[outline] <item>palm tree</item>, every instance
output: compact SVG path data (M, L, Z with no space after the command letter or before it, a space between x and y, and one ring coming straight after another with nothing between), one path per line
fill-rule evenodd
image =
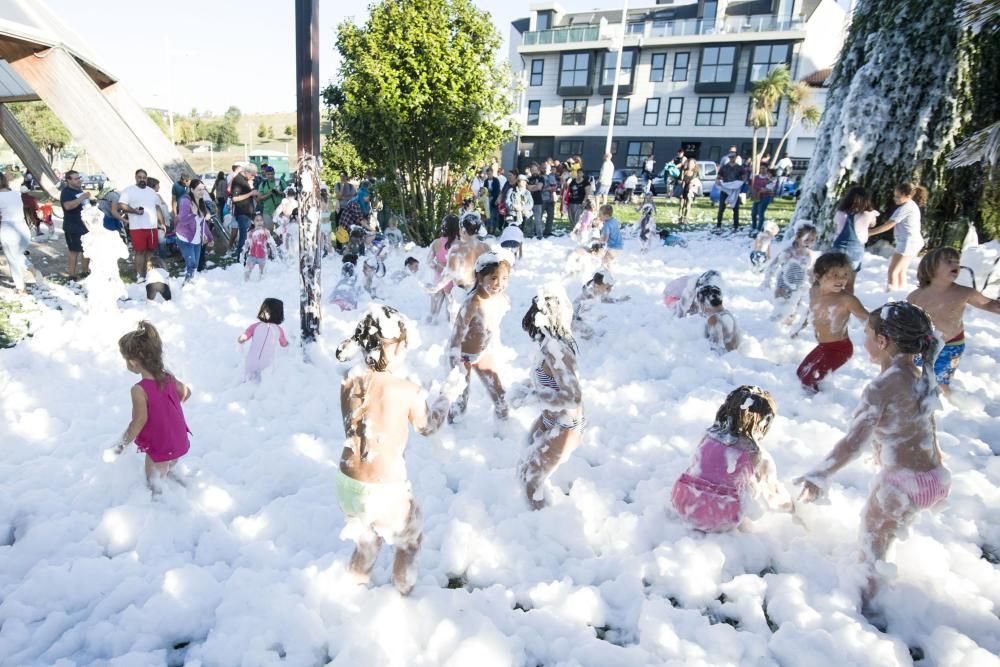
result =
M769 72L760 80L755 83L751 93L750 114L750 123L753 128L752 143L752 173L756 174L759 170L759 160L757 139L759 130L762 126L765 131L763 146L766 150L769 141L771 129L777 122L774 111L779 102L786 94L791 84L790 71L783 65L777 67Z
M788 112L789 120L787 128L780 140L773 157L778 158L784 145L791 133L797 125L801 124L805 127L814 127L818 125L821 115L819 108L815 105L810 103L811 89L803 80L789 86L785 93L784 97L788 104Z
M954 168L969 166L981 161L986 170L990 172L995 168L1000 167L1000 122L996 122L976 132L963 141L948 157L947 167ZM982 32L995 33L1000 31L1000 0L966 0L960 7L963 25L967 29L975 33Z

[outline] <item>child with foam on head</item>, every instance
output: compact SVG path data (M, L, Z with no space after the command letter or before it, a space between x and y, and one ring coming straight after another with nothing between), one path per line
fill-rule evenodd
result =
M253 268L258 266L259 272L259 280L263 279L266 263L269 256L277 257L277 248L270 233L264 226L264 219L262 213L256 213L253 220L254 227L247 236L243 251L243 260L245 264L244 281L249 281Z
M384 305L373 305L358 323L352 336L341 343L336 352L337 359L345 362L361 351L364 361L349 372L341 386L341 405L346 438L336 478L337 501L348 518L342 537L351 537L357 545L350 562L350 572L366 585L384 541L396 546L391 577L395 586L404 596L412 590L416 577L416 559L422 540L422 517L407 477L404 455L410 426L425 436L433 434L444 422L450 403L461 391L465 383L463 374L454 368L440 395L430 401L420 386L397 374L416 330L394 309Z
M416 277L420 269L420 264L419 260L411 256L409 256L405 259L403 269L394 272L391 277L392 282L397 284L409 277Z
M171 291L169 281L169 275L166 270L163 260L155 256L149 256L147 260L145 288L147 300L154 301L158 295L164 301L171 301Z
M386 274L385 259L389 253L389 249L384 237L381 233L376 233L368 242L367 249L363 263L362 270L365 282L365 290L374 298L378 298L380 279Z
M641 216L638 227L639 231L639 236L641 243L640 252L644 254L648 251L651 239L657 235L655 216L656 209L651 192L647 192L644 196L644 201L639 210Z
M536 510L545 506L543 486L552 473L579 446L586 421L583 414L581 386L577 361L578 349L571 330L574 309L561 287L541 287L522 319L522 328L539 347L539 355L530 379L511 388L510 396L512 405L519 407L532 399L537 400L541 407L541 413L532 427L528 451L518 466L518 474L529 503Z
M796 372L804 388L812 392L818 392L821 380L847 363L853 354L853 345L847 332L851 314L863 321L867 321L868 312L853 293L847 292L846 288L853 273L852 261L846 254L839 252L827 252L817 259L813 271L815 281L809 292L809 316L814 326L817 346L803 359ZM806 326L808 319L802 326Z
M808 223L802 223L796 227L792 243L778 254L768 267L765 277L764 287L769 288L773 279L775 286L774 291L775 307L774 320L782 320L786 324L792 324L796 318L797 311L805 293L805 288L809 281L812 259L810 249L816 238L816 231L814 226Z
M500 322L511 306L506 291L514 259L508 250L486 252L477 259L475 267L475 284L466 297L457 314L451 339L449 354L451 367L463 369L467 381L463 393L453 405L449 417L450 423L466 411L469 391L468 379L473 368L486 388L494 405L496 419L505 420L508 414L508 408L494 353L499 336Z
M705 327L704 334L714 352L722 354L738 348L741 340L740 331L734 316L724 307L721 288L713 284L707 284L698 289L695 296L695 303L699 312L705 317Z
M989 298L972 288L955 284L960 270L960 254L954 248L938 248L926 254L919 263L917 273L919 287L907 296L907 301L923 308L931 318L935 327L941 334L944 344L934 363L934 371L938 384L946 396L950 393L950 384L965 348L963 316L967 304L993 314L1000 314L1000 301Z
M708 532L723 532L735 528L746 519L758 519L767 508L792 511L791 500L783 486L777 481L774 460L759 444L768 432L777 413L776 403L768 392L756 386L744 385L730 392L718 410L714 422L700 442L689 467L675 482L672 492L672 505L682 520L696 529Z
M768 221L764 223L762 231L754 238L752 249L750 255L750 262L755 272L759 272L764 270L767 264L771 259L771 246L773 241L779 232L779 226L773 221Z
M677 317L684 317L692 315L698 311L698 305L696 301L696 296L701 288L711 285L716 286L721 292L722 284L721 276L718 271L710 270L698 275L689 275L678 278L667 284L663 292L665 306Z
M585 321L585 317L597 302L604 303L619 303L631 299L628 295L618 298L610 296L615 283L613 276L607 271L599 271L594 273L591 279L583 287L581 292L573 302L573 325L580 337L586 340L591 338L595 332L592 326Z
M245 365L245 379L260 382L261 372L273 362L276 346L287 347L288 342L281 326L284 318L282 301L274 298L266 298L263 302L257 316L258 321L249 326L243 334L237 339L241 345L250 339L251 344L246 356Z
M330 302L338 306L342 312L357 309L359 287L357 281L357 257L349 253L344 253L342 260L341 275L331 295Z
M582 283L590 279L593 275L602 265L606 249L599 241L593 241L589 245L577 247L568 254L565 264L565 278L577 280Z
M161 492L160 481L165 475L183 484L173 471L178 459L189 451L189 431L181 404L191 396L190 389L165 369L163 362L162 343L158 332L152 324L141 320L136 329L119 338L119 349L129 371L140 375L142 379L131 388L132 418L125 432L114 446L104 451L104 461L110 462L116 459L131 442L135 441L138 449L145 454L145 472L147 484L154 496Z
M819 466L797 480L803 487L800 499L809 502L823 495L829 479L858 456L867 445L874 441L876 460L882 469L873 480L866 505L863 511L860 542L869 582L861 595L866 608L877 590L876 568L899 533L905 530L920 510L930 508L948 496L951 475L943 464L942 453L937 441L934 412L940 406L933 370L928 366L919 371L912 360L915 354L935 359L939 346L930 318L921 308L907 302L890 302L868 314L865 347L872 360L881 366L881 374L865 388L847 431Z

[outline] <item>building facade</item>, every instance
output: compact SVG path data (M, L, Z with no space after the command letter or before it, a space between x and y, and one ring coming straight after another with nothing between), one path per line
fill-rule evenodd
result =
M835 0L660 0L657 5L629 8L623 25L621 8L568 13L551 1L532 5L530 17L513 22L510 38L510 60L519 86L515 106L521 134L504 155L505 163L522 167L532 161L581 155L588 172L600 168L610 123L614 122L611 151L617 168L637 171L650 153L661 166L682 148L689 156L717 162L730 144L749 154L753 130L748 121L752 85L780 64L789 68L793 81L807 80L813 88L810 102L822 108L825 96L824 83L843 43L850 16L843 3ZM814 128L794 128L783 150L801 167L808 162L815 141ZM786 102L778 106L769 146L772 152L790 124ZM622 47L615 110L611 105L620 43ZM765 131L759 130L759 147Z

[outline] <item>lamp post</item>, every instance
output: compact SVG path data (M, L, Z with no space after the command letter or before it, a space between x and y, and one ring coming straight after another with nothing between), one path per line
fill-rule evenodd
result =
M628 0L624 0L621 17L621 29L617 47L617 54L615 71L611 101L611 110L604 154L607 154L611 152L612 139L614 131L621 63L624 46L624 41L627 25L627 14Z

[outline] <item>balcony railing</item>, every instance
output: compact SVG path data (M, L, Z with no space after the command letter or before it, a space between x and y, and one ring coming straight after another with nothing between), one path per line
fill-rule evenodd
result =
M804 28L804 22L800 19L788 20L769 15L728 17L715 21L708 21L701 19L689 19L670 21L648 21L643 24L630 22L627 27L626 38L658 38L706 35L751 33L762 32L800 30ZM617 39L622 28L621 24L605 24L600 25L562 27L525 33L523 41L524 46L574 43Z
M600 40L600 26L573 26L556 28L545 30L528 32L524 34L523 45L535 45L562 44L595 41Z

